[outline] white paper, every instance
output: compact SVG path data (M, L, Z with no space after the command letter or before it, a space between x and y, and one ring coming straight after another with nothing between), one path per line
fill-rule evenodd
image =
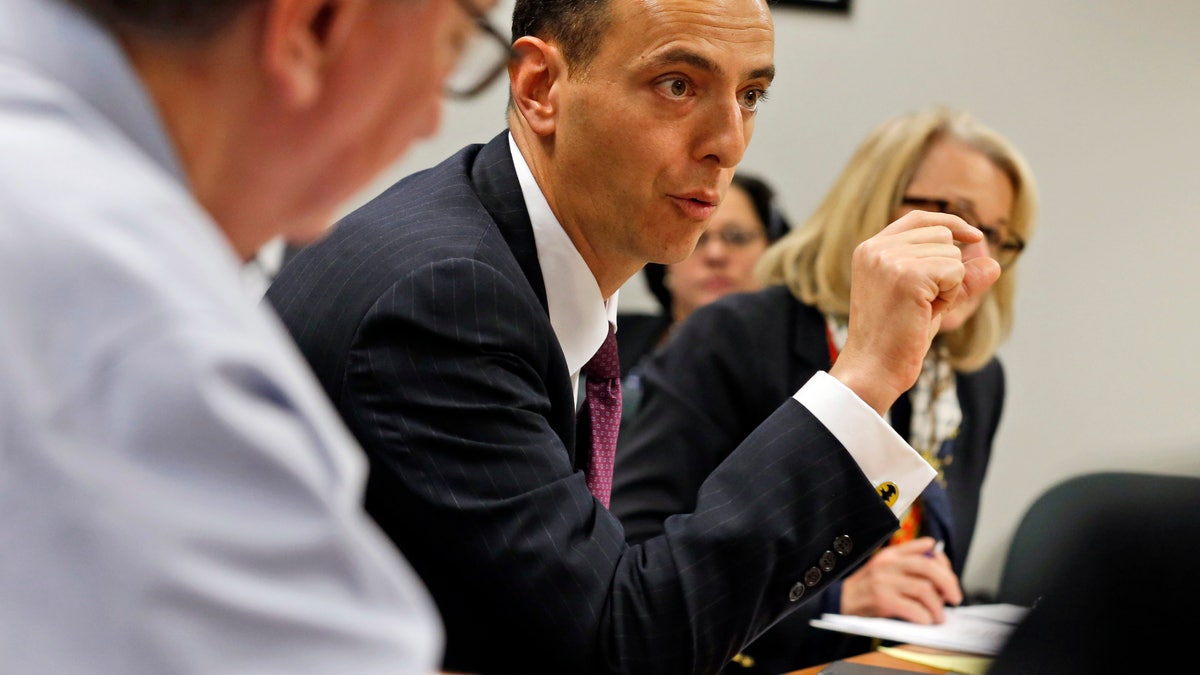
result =
M1030 608L1011 604L997 603L995 604L986 604L962 606L957 608L951 608L954 613L960 616L967 616L974 617L1012 624L1017 624L1023 619Z
M1006 604L992 604L945 608L945 622L939 624L925 625L894 619L863 617L827 613L810 621L812 626L839 632L861 635L910 644L975 654L996 655L1017 624L1025 615L1027 608Z

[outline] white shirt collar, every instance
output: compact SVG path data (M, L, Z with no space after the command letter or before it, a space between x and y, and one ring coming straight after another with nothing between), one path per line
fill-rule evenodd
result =
M508 140L515 168L532 226L540 267L545 281L550 320L570 371L573 385L577 385L579 372L606 339L609 325L616 326L618 291L605 303L595 277L553 213L510 132Z

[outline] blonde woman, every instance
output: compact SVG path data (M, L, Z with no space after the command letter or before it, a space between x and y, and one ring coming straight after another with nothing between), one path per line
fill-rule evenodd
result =
M906 515L891 542L856 570L746 648L728 672L782 672L868 650L868 642L811 628L807 619L822 612L896 617L920 623L940 622L948 584L957 590L976 521L979 496L1004 400L1004 375L994 352L1012 329L1016 260L1032 234L1036 200L1034 180L1020 153L1007 140L966 113L939 107L890 119L869 133L812 217L768 249L755 270L766 290L728 296L694 312L669 343L644 366L642 405L617 456L612 506L634 542L660 532L667 515L691 511L703 480L753 429L816 370L829 370L845 341L854 248L904 214L915 209L955 214L985 232L984 241L962 248L963 259L992 255L1005 271L987 294L948 313L928 353L916 386L888 412L891 423L940 473Z

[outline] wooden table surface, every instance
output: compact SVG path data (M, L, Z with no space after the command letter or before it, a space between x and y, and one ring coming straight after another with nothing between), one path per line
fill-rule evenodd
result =
M908 661L891 656L882 652L875 651L844 659L853 662L883 666L919 673L945 675L948 671ZM903 645L904 649L911 651L933 654L951 654L955 653L941 650L911 645ZM826 666L820 665L792 672L785 675L816 675Z

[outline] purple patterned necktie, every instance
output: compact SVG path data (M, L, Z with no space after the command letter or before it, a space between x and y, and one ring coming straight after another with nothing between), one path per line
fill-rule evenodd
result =
M621 408L620 367L616 340L613 328L610 324L607 337L597 352L581 371L586 377L586 405L589 414L592 440L591 457L585 474L588 489L605 507L609 507L614 459L620 422Z

